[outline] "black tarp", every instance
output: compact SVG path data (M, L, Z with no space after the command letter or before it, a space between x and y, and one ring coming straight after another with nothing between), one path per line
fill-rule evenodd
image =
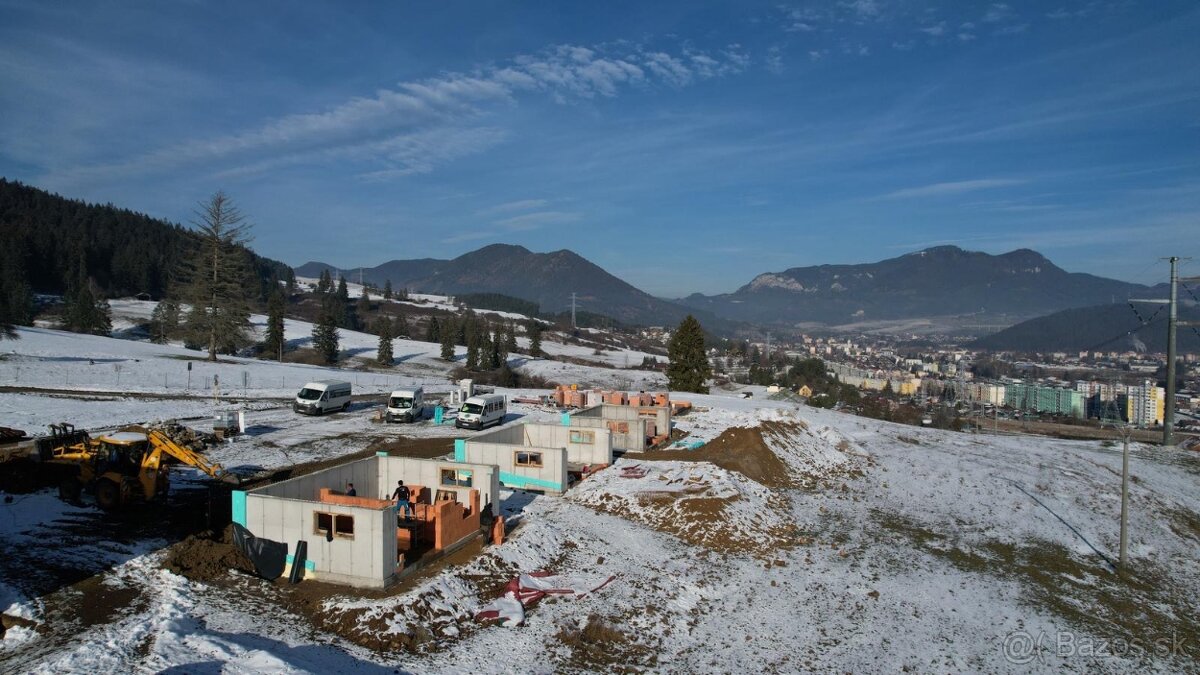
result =
M249 558L254 565L257 572L263 579L274 580L282 576L285 567L288 550L287 544L257 537L241 525L233 523L233 532L234 546Z
M289 578L289 582L293 584L300 582L303 578L307 556L307 541L301 540L297 543Z

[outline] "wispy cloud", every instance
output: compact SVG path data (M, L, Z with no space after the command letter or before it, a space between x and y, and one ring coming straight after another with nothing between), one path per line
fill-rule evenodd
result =
M901 199L925 197L937 197L967 193L980 190L1004 187L1026 183L1024 179L978 179L972 180L936 183L923 186L903 189L891 192L880 196L879 199Z
M548 225L566 224L578 221L581 217L579 213L558 211L540 211L506 218L494 221L494 224L510 232L532 230Z
M676 55L623 44L614 46L558 45L534 54L518 56L501 65L485 67L469 73L450 73L429 79L406 82L370 95L355 97L323 111L296 113L268 120L255 128L229 135L187 141L121 161L74 168L52 175L50 183L59 184L121 174L130 175L185 166L208 166L217 172L248 172L342 153L364 165L359 175L376 181L430 171L440 164L493 146L503 133L471 133L474 123L498 106L518 105L520 98L539 93L565 104L575 100L616 97L625 87L680 86L696 81L742 73L750 64L749 52L735 44L710 52L688 46ZM459 141L450 150L424 140L447 128L459 130L446 136Z
M942 21L935 24L917 29L921 32L931 36L940 36L944 34L946 30L946 21Z
M548 205L549 201L545 199L523 199L499 204L477 211L475 215L486 216L490 216L499 214L530 210L544 207Z

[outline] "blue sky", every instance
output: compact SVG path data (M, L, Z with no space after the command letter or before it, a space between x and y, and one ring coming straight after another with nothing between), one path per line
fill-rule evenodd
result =
M0 0L0 174L73 197L115 204L185 223L195 203L219 188L230 194L254 223L257 250L295 265L314 259L348 267L414 257L452 257L492 242L517 243L541 252L569 247L644 290L663 296L731 291L760 273L810 264L868 262L943 243L996 253L1024 246L1039 250L1066 269L1143 282L1165 279L1164 254L1200 255L1200 7L1194 2L885 2L708 3L304 2L176 2L52 3Z

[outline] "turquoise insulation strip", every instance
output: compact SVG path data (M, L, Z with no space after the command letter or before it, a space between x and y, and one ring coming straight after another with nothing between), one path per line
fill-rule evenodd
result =
M531 487L544 488L559 491L564 490L565 486L558 482L513 474L501 471L499 475L500 482L506 485L520 488Z
M455 462L466 462L466 446L465 448L466 440L464 439L456 439L454 447L455 449Z
M247 495L245 491L238 491L236 490L231 492L232 521L244 527L247 527L246 502Z

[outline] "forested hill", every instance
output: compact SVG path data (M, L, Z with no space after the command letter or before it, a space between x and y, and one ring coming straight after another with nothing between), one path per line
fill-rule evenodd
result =
M163 297L172 279L179 275L182 261L195 250L199 239L187 228L109 204L101 205L70 199L0 177L0 251L4 252L6 275L18 269L34 292L63 293L68 272L74 269L82 253L89 274L104 295L117 297L146 292L156 299ZM260 292L272 278L285 279L290 268L283 263L265 258L246 250L260 282Z

